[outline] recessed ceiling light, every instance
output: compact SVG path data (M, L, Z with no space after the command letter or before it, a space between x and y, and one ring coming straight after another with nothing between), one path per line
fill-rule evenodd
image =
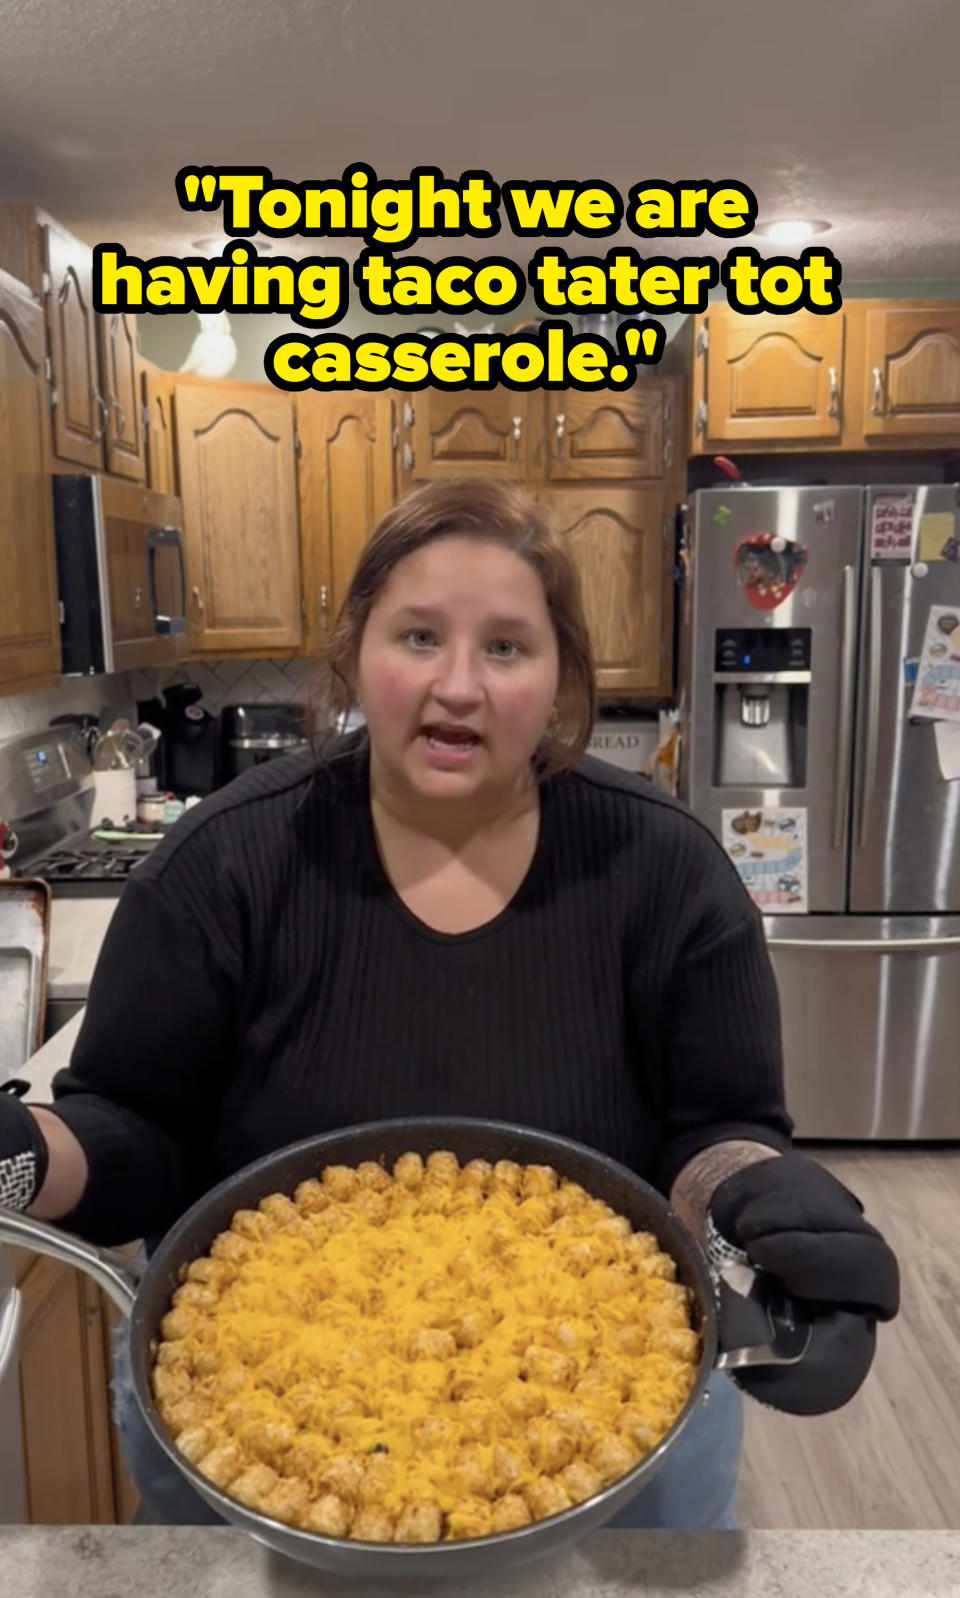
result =
M773 242L788 245L803 244L815 235L829 230L830 225L827 221L808 219L782 219L756 223L755 232Z

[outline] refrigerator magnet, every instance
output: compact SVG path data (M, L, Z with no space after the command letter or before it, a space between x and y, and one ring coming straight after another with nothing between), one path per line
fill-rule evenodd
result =
M913 531L915 499L913 493L878 495L873 502L870 533L870 559L873 564L891 562L910 562L913 555Z
M955 542L955 516L950 512L925 513L920 517L916 556L918 562L934 562L950 558L946 553L947 546Z
M902 662L903 684L906 687L912 688L916 682L919 664L919 657L905 657Z
M835 519L835 500L829 499L814 504L813 513L816 523L821 526L830 525Z
M909 714L911 718L936 720L945 719L960 722L960 607L935 605L930 608Z
M796 587L807 561L808 553L805 547L772 532L764 531L748 535L740 540L734 551L734 566L738 583L745 598L754 609L768 611L775 609L791 595Z
M720 505L713 514L713 522L717 525L724 526L729 519L732 513L731 509L725 505Z
M928 576L929 572L929 566L923 560L915 562L911 569L911 575L916 579L922 580Z

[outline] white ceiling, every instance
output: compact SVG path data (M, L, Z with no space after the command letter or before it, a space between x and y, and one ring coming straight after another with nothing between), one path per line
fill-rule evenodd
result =
M180 0L82 0L0 0L0 198L36 200L89 241L117 238L135 253L186 253L212 222L178 211L172 180L182 164L258 163L289 179L336 178L351 161L367 160L382 177L403 177L418 163L438 164L449 174L484 166L499 180L603 177L624 191L643 178L744 180L758 195L762 216L812 214L834 223L824 241L840 256L846 280L960 279L960 7L955 0L675 0L669 8L633 0L478 0ZM707 239L683 242L687 252L707 253ZM517 239L511 252L524 259L530 248Z

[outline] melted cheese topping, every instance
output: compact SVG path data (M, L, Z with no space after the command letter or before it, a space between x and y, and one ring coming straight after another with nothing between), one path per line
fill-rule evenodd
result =
M326 1535L376 1541L434 1541L506 1531L582 1502L634 1467L674 1423L693 1385L701 1352L686 1292L656 1241L547 1167L475 1162L461 1169L454 1155L439 1151L427 1159L404 1154L390 1175L376 1164L325 1168L321 1180L302 1183L294 1200L271 1195L254 1211L239 1211L204 1259L192 1263L163 1323L152 1386L159 1411L182 1453L215 1484L260 1513Z

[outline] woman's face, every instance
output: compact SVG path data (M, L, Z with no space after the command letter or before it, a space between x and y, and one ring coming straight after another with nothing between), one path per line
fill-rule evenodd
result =
M375 762L392 787L406 787L428 798L467 798L513 787L525 773L549 721L558 686L558 648L541 581L528 562L496 543L453 534L434 541L398 562L372 608L360 644L357 687Z

